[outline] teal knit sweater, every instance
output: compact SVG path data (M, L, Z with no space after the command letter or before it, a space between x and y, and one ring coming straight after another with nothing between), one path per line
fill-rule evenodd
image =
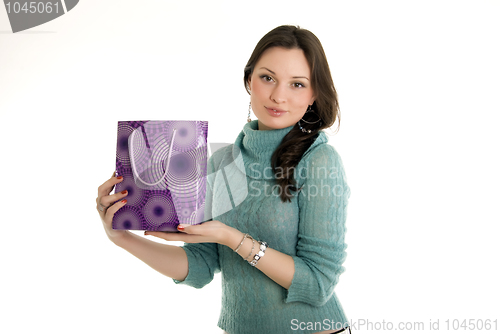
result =
M344 324L348 321L334 291L340 275L344 270L343 263L346 256L345 231L346 209L350 193L340 156L332 146L327 143L327 135L322 131L295 168L295 179L300 190L293 197L291 203L283 203L279 196L280 189L272 178L271 156L291 127L276 130L260 131L256 120L246 124L233 145L227 146L215 152L209 160L205 218L218 220L244 233L248 233L256 240L266 241L270 247L293 257L295 269L293 280L288 290L275 283L258 269L251 266L229 247L214 243L184 244L189 263L189 272L184 281L174 282L200 288L211 282L215 273L221 272L222 288L222 306L218 326L231 334L280 333L312 333L323 330L333 329L336 323Z

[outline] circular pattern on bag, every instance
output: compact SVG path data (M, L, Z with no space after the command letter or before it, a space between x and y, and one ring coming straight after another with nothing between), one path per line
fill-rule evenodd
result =
M202 149L198 149L187 152L172 154L169 169L167 175L167 184L169 189L173 189L179 191L192 191L205 176L205 170L202 170L203 166L200 165L200 161L205 159L205 151Z
M125 167L130 166L130 163L128 147L128 139L130 135L134 130L134 128L128 124L124 122L118 122L117 139L117 144L116 157Z
M153 150L148 150L147 152L143 152L143 157L138 164L135 154L134 157L136 172L139 173L140 177L143 181L153 185L147 185L139 180L135 180L137 184L146 189L153 190L163 190L167 188L165 177L165 171L169 154L170 146L164 138L158 137L153 144ZM151 152L148 154L144 153Z
M162 192L151 191L148 200L143 207L143 211L144 217L146 221L147 229L154 230L158 230L163 224L167 223L171 225L174 224L178 224L177 214L174 205L172 198L169 193L164 191Z
M133 155L131 158L129 155L129 159L134 158L135 164L141 166L148 162L149 156L149 149L147 149L147 144L145 140L144 135L140 127L139 129L135 129L133 135L129 136L128 143L129 154Z
M136 206L141 206L147 201L148 197L148 191L137 187L135 185L134 179L132 175L132 172L130 168L125 168L120 171L120 175L124 177L123 181L115 185L115 194L127 189L128 193L126 197L127 201L127 205Z
M140 210L136 209L136 208L125 205L116 212L113 219L113 229L137 230L139 230L143 228L141 221L142 221Z
M197 122L183 121L172 121L165 125L165 134L168 141L170 142L172 138L173 130L176 129L176 133L174 139L173 149L182 152L184 152L195 149L198 144L198 134L199 132L197 128L198 126Z
M202 205L198 207L198 210L193 213L191 220L191 224L197 224L202 222L205 221L204 214L205 216L205 207L204 202Z

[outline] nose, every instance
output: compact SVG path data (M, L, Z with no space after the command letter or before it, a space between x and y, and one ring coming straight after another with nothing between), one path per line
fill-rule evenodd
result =
M283 85L277 84L271 92L270 99L276 103L278 104L283 103L286 101L286 94L284 90L285 88Z

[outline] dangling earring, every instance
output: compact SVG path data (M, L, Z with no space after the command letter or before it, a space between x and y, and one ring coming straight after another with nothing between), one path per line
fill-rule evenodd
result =
M250 117L251 109L251 101L249 104L248 111L247 122L251 122L252 121Z
M313 131L304 128L301 124L299 119L298 124L299 129L304 133L310 133ZM314 124L321 121L321 118L317 115L315 115L319 118L316 121L312 122L307 121L302 118L301 120L306 123L309 124ZM311 105L309 105L307 111L306 109L306 113L310 113L315 114L313 109L312 111L312 109Z

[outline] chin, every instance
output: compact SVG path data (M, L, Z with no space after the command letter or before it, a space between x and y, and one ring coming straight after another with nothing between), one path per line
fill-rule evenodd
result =
M267 120L267 119L263 121L259 120L259 129L264 129L262 130L271 129L281 129L286 128L293 125L294 123L287 122L283 120L284 121L278 120L273 120L275 119ZM263 126L260 125L262 124Z

